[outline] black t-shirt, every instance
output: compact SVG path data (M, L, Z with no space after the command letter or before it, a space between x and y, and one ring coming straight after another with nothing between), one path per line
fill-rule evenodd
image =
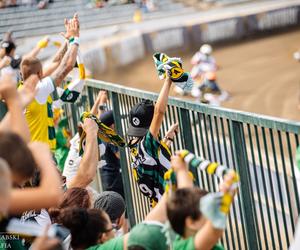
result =
M101 159L105 161L104 165L102 166L102 170L106 171L115 172L119 172L121 167L120 166L120 159L117 158L115 154L119 151L118 147L111 144L105 143L105 152Z

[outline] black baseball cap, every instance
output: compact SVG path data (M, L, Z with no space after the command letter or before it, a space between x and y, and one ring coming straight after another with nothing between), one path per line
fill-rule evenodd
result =
M154 106L152 101L148 100L143 100L143 101L137 104L130 110L129 117L129 126L127 134L130 136L141 137L145 135L151 124L154 112Z
M100 121L104 123L105 125L109 127L113 124L114 124L114 115L112 110L108 110L110 111L107 111L104 113L100 115Z
M5 52L7 56L13 49L16 49L16 46L14 42L12 41L2 41L1 44L1 48L5 49Z

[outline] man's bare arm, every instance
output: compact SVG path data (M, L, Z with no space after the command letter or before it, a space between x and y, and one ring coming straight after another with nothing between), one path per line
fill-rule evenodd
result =
M83 126L83 128L86 134L86 144L84 154L79 166L78 172L77 172L75 177L73 178L71 182L67 184L68 188L78 187L85 188L92 182L96 174L96 170L98 161L98 146L97 139L98 127L94 120L89 119L85 119Z
M59 66L63 58L67 51L68 47L68 42L66 41L59 49L56 53L52 61L48 66L43 69L43 78L51 75Z
M106 111L102 110L99 109L100 105L106 105L107 103L107 92L104 90L100 90L93 106L91 110L91 113L94 115L99 117L99 116Z
M23 112L25 105L29 103L34 97L35 87L39 79L37 75L32 75L24 82L28 85L33 86L30 91L29 86L18 92L15 87L15 83L13 83L11 77L7 76L2 78L3 83L1 85L0 89L0 93L6 102L8 109L7 113L3 119L0 124L0 131L12 131L16 133L22 137L24 141L29 142L30 140L30 134L28 126Z
M171 157L171 164L173 169L176 174L177 186L177 188L186 188L193 187L193 180L189 174L187 165L179 155L179 151L177 154ZM168 193L164 193L163 197L161 199L158 203L153 209L146 217L145 220L148 221L158 221L164 224L167 220L167 215L166 206L168 197Z
M34 142L29 145L29 147L33 155L41 174L41 181L39 187L32 188L18 189L13 189L11 199L10 213L15 214L19 214L25 211L33 209L39 209L53 207L58 205L62 197L61 180L57 170L53 162L52 156L48 145L43 143L38 142Z
M49 39L50 38L46 37L44 38L38 42L34 48L28 53L23 56L24 58L27 57L37 57L37 56L41 51L43 49L47 47L48 45Z
M72 70L75 64L78 50L78 46L76 44L72 44L74 45L71 45L64 57L60 65L59 66L51 76L56 86L60 86L62 82L65 78Z
M77 56L78 49L79 43L77 42L73 42L69 47L60 64L58 67L51 76L56 86L58 86L61 84L63 80L73 68L75 64ZM79 38L79 25L78 16L76 13L73 18L71 20L67 21L65 19L66 33L65 35L64 33L64 37L69 40L71 38Z

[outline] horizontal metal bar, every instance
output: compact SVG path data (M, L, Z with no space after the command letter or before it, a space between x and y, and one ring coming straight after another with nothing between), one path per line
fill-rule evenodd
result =
M235 121L246 123L287 132L298 134L300 133L300 122L263 115L235 110L226 108L210 106L205 104L200 104L192 101L179 99L181 98L170 97L168 103L174 106L203 113L210 115L214 115ZM145 99L148 99L153 101L157 101L158 94L147 91L134 88L126 87L122 85L115 84L98 80L88 79L86 83L87 86L92 87L99 89L105 89L117 93L124 94Z

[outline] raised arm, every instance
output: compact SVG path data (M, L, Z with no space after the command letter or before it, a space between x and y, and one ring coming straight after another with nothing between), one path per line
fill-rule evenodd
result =
M189 188L194 186L193 179L189 172L188 166L184 161L180 155L181 154L180 151L177 151L175 155L171 157L171 165L176 175L177 185L177 189L184 188Z
M96 122L88 118L84 120L83 128L86 135L86 139L85 148L82 160L81 160L78 171L73 179L67 184L68 188L72 188L77 187L86 188L93 180L96 174L96 170L99 156L98 149L97 135L98 131L98 127Z
M176 155L172 156L171 159L171 164L172 168L176 175L177 184L177 188L182 188L193 187L193 180L190 174L189 173L187 164L186 164L180 156L180 152L177 152ZM167 219L166 207L167 203L168 194L164 193L163 197L161 199L158 203L153 209L146 217L145 220L148 221L158 221L162 223L165 223Z
M78 16L76 13L72 19L66 22L65 20L66 27L67 29L65 35L64 33L65 38L69 40L70 44L68 49L61 62L58 67L51 76L56 86L59 86L62 82L65 77L69 74L73 68L75 64L78 50L79 42L79 23Z
M98 117L104 112L106 111L101 109L100 110L101 106L105 106L107 102L107 92L104 90L100 90L97 97L91 110L91 113L96 116Z
M169 148L174 140L174 136L175 137L179 130L179 126L178 123L176 123L172 125L169 129L165 135L163 139L163 143L164 142L166 143Z
M64 56L67 51L68 47L68 43L66 40L63 45L59 48L54 57L52 61L48 66L43 69L43 78L51 75L59 66Z
M26 142L30 142L30 134L28 126L25 117L23 113L24 105L23 101L30 101L34 98L34 93L29 91L29 89L26 93L24 89L20 94L16 89L15 84L12 79L10 75L4 75L1 80L0 87L0 93L2 97L5 101L9 110L3 119L0 124L0 131L11 131L16 133L23 138ZM36 85L39 79L38 79L37 75L32 75L26 80L27 84Z
M213 224L208 218L206 223L204 225L197 233L194 240L196 250L211 250L218 241L222 236L224 232L225 228L226 220L225 222L226 217L224 217L224 228L216 228ZM221 183L220 187L220 191L223 195L228 193L231 192L232 196L232 201L236 191L236 190L232 192L232 190L232 186L236 177L236 175L234 172L230 172L224 177L224 181ZM227 202L225 205L228 210L231 204L231 202ZM215 207L212 207L211 210L215 210ZM221 208L216 208L219 209Z
M158 140L158 137L159 133L163 120L167 105L168 101L169 92L172 84L172 82L168 75L161 90L157 101L155 105L154 114L150 127L150 132L154 138Z
M58 205L62 196L61 180L57 170L53 162L52 156L48 145L38 142L32 142L29 146L36 162L40 170L41 175L41 179L40 186L35 188L13 189L12 194L10 212L12 214L19 214L25 211L33 209L37 209L47 208Z
M48 45L49 39L50 38L46 37L44 38L38 42L34 48L28 53L23 56L24 57L37 57L37 56L41 51L43 49L47 47Z

